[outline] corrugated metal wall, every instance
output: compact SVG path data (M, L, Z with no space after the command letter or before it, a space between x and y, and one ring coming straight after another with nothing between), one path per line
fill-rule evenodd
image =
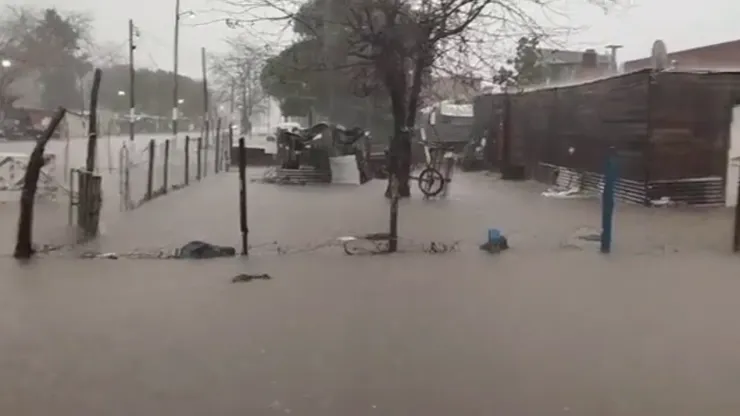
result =
M563 87L532 90L519 93L487 95L476 101L476 125L490 129L493 136L504 134L505 146L495 146L487 153L493 165L500 160L510 165L525 166L530 175L539 179L551 177L547 172L555 168L563 168L592 179L585 182L598 182L608 150L612 145L617 151L620 181L629 181L629 193L624 200L655 199L666 196L675 200L695 204L716 204L722 202L724 193L723 182L727 167L727 151L732 106L740 100L740 73L708 73L642 70L609 78ZM505 129L497 127L501 120L509 122ZM508 115L504 115L507 99L510 103ZM503 149L506 154L498 155L495 149Z
M644 151L647 143L648 125L648 94L649 72L643 71L566 87L541 89L510 95L511 105L509 120L509 149L508 160L510 164L526 166L532 173L539 162L579 170L601 173L608 148L613 145L618 151L620 158L620 172L623 177L641 181L645 176L645 166Z

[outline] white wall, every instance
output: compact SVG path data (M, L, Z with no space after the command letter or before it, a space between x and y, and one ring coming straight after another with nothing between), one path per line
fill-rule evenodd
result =
M740 106L734 106L732 114L733 115L730 130L727 166L726 187L725 192L726 202L726 206L731 207L736 205L738 196L738 181L740 177Z

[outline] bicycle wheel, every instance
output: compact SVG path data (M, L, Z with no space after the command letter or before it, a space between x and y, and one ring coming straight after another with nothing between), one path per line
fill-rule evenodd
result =
M428 197L434 197L441 193L444 188L445 180L441 173L436 168L428 167L419 174L418 181L418 185L421 192Z

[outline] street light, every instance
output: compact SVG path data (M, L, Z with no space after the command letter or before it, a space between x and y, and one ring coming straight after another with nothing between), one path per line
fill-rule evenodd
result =
M182 104L186 101L183 99L178 99L177 103L179 104L177 105Z
M126 95L125 91L121 90L120 89L117 93L118 96L124 96Z
M173 137L176 138L178 130L178 106L179 102L178 95L178 86L179 42L179 27L181 18L192 18L196 16L195 12L190 10L184 11L180 11L180 0L176 0L175 9L174 47L174 83L173 92L172 127Z
M1 63L2 67L4 68L8 68L12 66L12 62L8 59L3 59Z

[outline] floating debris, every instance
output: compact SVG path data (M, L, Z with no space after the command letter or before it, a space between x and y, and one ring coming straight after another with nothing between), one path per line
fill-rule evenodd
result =
M656 200L652 200L650 201L650 205L654 207L669 207L677 205L675 201L672 200L668 197L664 196Z
M589 193L585 192L578 186L575 186L568 189L564 189L551 188L543 192L542 191L542 196L559 199L568 199L583 198L587 198L591 196Z
M601 241L601 233L591 233L593 234L577 235L579 236L575 237L581 240L592 242L597 242Z
M487 252L492 254L496 254L508 249L509 247L507 238L502 234L500 230L496 229L488 229L488 237L487 241L479 246L480 249Z
M253 280L270 280L273 278L268 274L239 274L232 278L232 283L249 282Z
M177 257L183 259L206 259L224 257L232 257L236 255L236 250L234 247L226 246L220 246L196 240L188 243L178 250Z

